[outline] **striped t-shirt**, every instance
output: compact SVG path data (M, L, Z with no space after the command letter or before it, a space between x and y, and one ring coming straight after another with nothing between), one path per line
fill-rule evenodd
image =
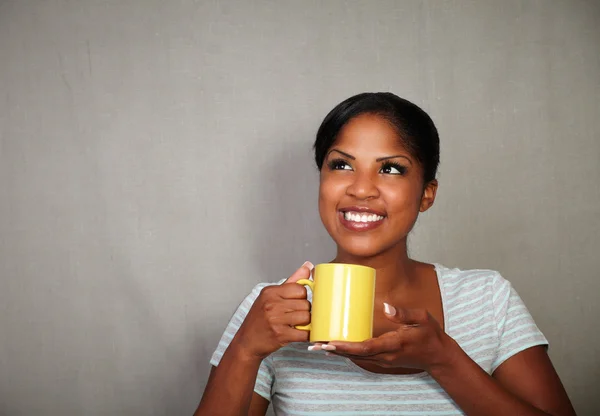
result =
M332 355L327 357L323 351L307 351L308 343L292 343L278 350L262 361L253 390L270 401L277 415L319 415L323 414L342 415L460 415L464 414L443 389L426 373L406 375L377 374L364 370L346 358ZM547 341L536 325L528 310L510 283L494 271L449 269L436 264L436 269L442 300L445 330L478 365L490 374L508 358L532 346L547 345ZM223 354L261 290L270 284L259 284L241 304L232 318L211 360L212 365L217 366Z

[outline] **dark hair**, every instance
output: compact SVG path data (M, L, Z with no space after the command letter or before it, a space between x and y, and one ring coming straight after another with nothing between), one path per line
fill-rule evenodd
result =
M324 119L317 133L314 145L315 161L320 171L327 153L336 140L339 132L351 119L362 114L374 114L383 117L397 130L400 141L406 149L422 166L425 185L435 178L439 162L439 138L437 130L432 120L426 112L416 105L391 93L378 92L380 93L362 93L349 98L337 105Z

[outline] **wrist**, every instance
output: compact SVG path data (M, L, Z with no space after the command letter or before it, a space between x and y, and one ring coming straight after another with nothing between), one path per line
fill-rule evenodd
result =
M253 352L242 340L235 336L231 342L228 349L238 362L242 363L253 364L262 362L263 358L265 358Z
M436 362L431 365L427 371L433 378L437 380L445 375L454 373L461 362L462 357L463 358L467 356L456 341L446 334L445 334L440 353L438 355Z

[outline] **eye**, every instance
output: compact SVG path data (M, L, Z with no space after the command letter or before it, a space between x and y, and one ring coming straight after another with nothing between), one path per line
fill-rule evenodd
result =
M407 169L406 167L394 162L385 162L382 166L380 170L380 173L393 175L403 175L406 173Z
M352 170L351 166L344 160L342 159L334 159L328 162L328 166L330 170Z

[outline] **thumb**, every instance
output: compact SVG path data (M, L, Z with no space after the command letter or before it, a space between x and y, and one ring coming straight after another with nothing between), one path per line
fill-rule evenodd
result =
M384 302L384 311L387 318L393 322L409 326L416 326L424 323L428 318L428 314L426 310L406 309L401 308L397 308L391 305Z
M302 279L308 279L311 277L311 273L315 266L310 262L306 261L303 265L290 276L284 283L285 284L290 283L294 283Z

